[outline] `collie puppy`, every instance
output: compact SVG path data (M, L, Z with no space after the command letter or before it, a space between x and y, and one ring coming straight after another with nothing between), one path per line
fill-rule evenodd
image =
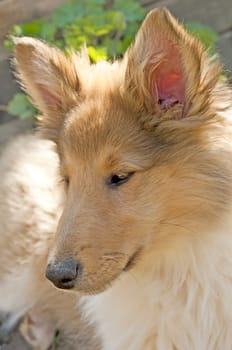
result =
M122 60L91 64L85 51L67 56L59 50L32 38L15 39L15 63L20 81L41 112L40 132L48 141L42 141L33 137L25 143L19 164L17 158L17 146L9 163L9 156L5 161L15 170L1 175L1 245L2 305L10 294L20 292L20 299L14 301L19 315L27 312L28 306L48 304L50 315L55 314L57 324L75 324L74 306L64 306L79 302L83 317L93 325L102 350L232 350L232 173L231 90L221 80L221 68L215 58L211 59L201 44L184 29L166 9L156 9L148 14L140 28L133 43ZM54 175L58 171L63 180L64 185L55 186ZM56 312L61 306L66 310L65 314ZM49 149L52 142L55 146L55 153ZM48 301L46 297L50 292L53 296Z

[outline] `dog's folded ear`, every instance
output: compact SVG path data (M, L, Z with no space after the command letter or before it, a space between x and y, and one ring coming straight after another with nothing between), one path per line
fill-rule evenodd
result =
M210 67L208 55L203 48L203 46L178 23L166 8L162 9L155 9L148 14L138 32L134 42L128 50L126 55L127 65L125 80L125 86L126 90L133 94L134 99L139 104L144 106L151 112L156 111L163 115L170 110L178 110L180 118L187 116L191 109L194 114L194 108L206 108L209 98L209 93L215 85L218 80L220 69L219 65L215 63ZM194 103L197 97L197 104Z
M15 65L19 79L23 87L31 97L34 103L43 114L41 118L41 125L44 131L49 133L48 138L55 139L60 124L63 120L66 113L77 104L80 90L80 85L75 64L75 60L73 56L68 57L61 51L51 47L38 40L31 38L15 38L14 43Z

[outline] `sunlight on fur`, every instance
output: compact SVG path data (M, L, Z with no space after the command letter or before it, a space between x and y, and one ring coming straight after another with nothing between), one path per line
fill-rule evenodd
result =
M232 192L231 91L227 84L220 81L221 67L215 59L210 59L200 43L187 32L165 8L150 11L142 24L133 43L122 60L91 64L85 50L67 57L61 51L33 38L15 38L15 64L19 81L42 113L39 119L39 136L25 136L8 145L0 160L2 185L0 189L1 221L1 290L8 294L7 310L2 296L2 309L19 315L27 314L22 331L26 339L37 349L46 350L57 328L76 334L84 327L83 333L90 340L76 349L129 350L231 350L232 338ZM13 287L19 274L23 276L18 294Z

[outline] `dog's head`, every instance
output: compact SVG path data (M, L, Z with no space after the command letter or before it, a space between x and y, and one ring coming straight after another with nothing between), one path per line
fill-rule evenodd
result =
M15 45L16 66L23 85L43 114L41 118L41 132L56 143L60 161L60 169L67 191L67 199L58 227L46 274L58 287L77 290L86 293L95 293L103 290L123 272L140 264L149 251L164 248L179 237L188 236L201 231L207 226L214 225L215 218L224 208L228 195L225 168L217 147L218 119L215 103L215 96L220 94L217 88L220 70L217 63L211 63L200 43L185 31L165 8L149 12L133 43L122 60L113 63L101 62L91 65L85 51L67 56L60 51L34 39L28 38L17 39Z

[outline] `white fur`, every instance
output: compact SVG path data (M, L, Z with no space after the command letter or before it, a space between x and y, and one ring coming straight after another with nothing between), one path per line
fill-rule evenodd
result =
M222 231L209 234L206 238L201 239L197 238L189 242L182 242L183 251L170 259L166 256L163 260L163 265L156 266L155 260L147 266L141 271L134 270L130 273L126 273L107 291L99 295L83 298L84 309L89 319L96 324L97 329L103 341L103 350L228 350L232 348L231 336L232 332L232 238L230 234ZM224 229L230 230L231 222Z
M57 185L57 156L53 150L52 142L41 140L33 135L19 137L8 145L0 156L0 174L1 178L0 195L0 245L1 249L0 260L0 310L7 313L12 313L12 317L8 319L4 327L9 330L25 312L29 310L38 299L40 295L50 282L45 280L44 273L49 246L55 232L62 199L62 194ZM45 281L41 287L41 279Z
M16 267L14 272L10 274L5 276L1 281L0 296L0 308L1 312L5 312L6 314L11 313L6 319L3 324L1 328L8 332L12 330L15 326L19 320L33 305L36 301L36 297L38 294L37 290L36 277L31 269L27 265L25 266Z
M35 282L37 277L33 275L33 271L28 268L30 267L26 266L24 267L16 268L14 272L10 274L5 276L1 281L0 296L0 306L1 310L6 312L10 311L18 313L24 313L26 309L29 309L33 302L36 294L36 286Z

